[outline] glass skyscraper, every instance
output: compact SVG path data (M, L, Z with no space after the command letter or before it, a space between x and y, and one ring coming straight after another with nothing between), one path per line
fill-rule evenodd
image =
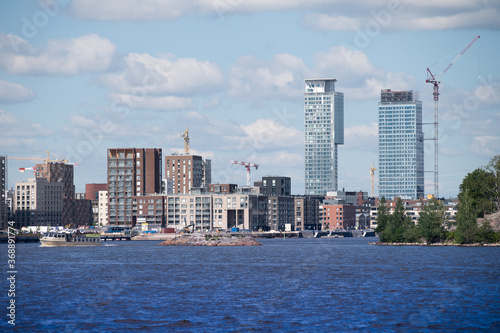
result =
M424 195L424 150L422 126L422 103L417 99L417 95L411 91L393 91L386 89L381 91L381 99L379 105L379 124L378 128L379 134L379 197L391 198L398 197L416 199Z
M338 186L338 161L337 146L344 143L344 94L335 91L335 85L336 79L311 79L305 81L305 95L304 100L305 122L305 195L326 195L327 191L336 191Z

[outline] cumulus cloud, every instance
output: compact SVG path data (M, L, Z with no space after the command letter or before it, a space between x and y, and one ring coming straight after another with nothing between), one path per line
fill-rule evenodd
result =
M244 56L237 59L236 63L231 67L230 80L231 87L229 93L230 97L235 97L243 99L255 100L255 96L264 97L272 96L280 98L295 98L300 95L303 89L303 81L305 77L309 76L310 71L301 59L290 54L276 54L271 61L260 60L253 56Z
M192 107L193 103L190 96L213 93L221 90L224 84L224 77L219 67L215 64L208 61L202 61L192 58L178 58L171 54L164 54L156 57L148 54L131 53L125 56L120 69L114 72L101 75L100 80L109 90L108 98L114 102L122 104L130 108L139 108L155 110L180 110Z
M268 149L288 147L303 147L304 137L304 133L292 127L288 127L278 120L270 119L260 119L250 124L241 126L247 136L249 143L253 145L255 149Z
M500 136L477 136L473 138L473 141L470 148L471 153L475 155L484 156L492 156L497 155L500 151Z
M464 0L460 1L438 0L415 1L411 0L390 1L385 3L371 0L363 0L357 1L354 7L351 0L333 0L329 1L317 0L297 0L293 1L283 0L274 1L252 0L195 0L191 1L171 0L162 1L154 0L123 0L119 2L111 0L72 0L68 7L69 13L77 18L89 20L122 21L148 21L171 20L190 15L200 15L215 16L219 18L229 15L292 11L305 12L301 22L307 29L326 31L349 31L369 29L416 30L434 30L472 28L500 28L499 13L500 4L494 1L480 0Z
M0 133L2 133L2 140L0 140L0 150L14 152L18 151L20 152L28 150L33 152L39 146L41 142L54 134L53 130L44 128L39 124L33 123L29 120L22 117L15 116L14 114L1 110L0 111Z
M35 99L35 93L31 90L20 84L15 83L3 80L0 80L0 103L16 103L29 101Z
M360 50L353 50L346 46L335 46L326 52L318 52L313 55L314 65L311 69L299 58L289 54L276 54L271 61L261 60L251 56L245 56L238 59L231 69L230 76L230 87L229 96L241 99L261 99L265 98L294 99L303 95L304 79L315 77L330 77L338 79L337 90L343 92L352 100L361 100L379 97L381 89L389 88L401 90L408 89L414 89L416 82L415 78L408 74L388 72L373 65L364 51Z
M69 39L49 40L46 47L38 50L19 37L11 34L0 33L0 69L7 73L12 74L49 75L75 75L85 73L101 72L106 70L111 66L115 53L116 47L110 41L95 34Z
M208 93L218 91L223 83L224 79L220 68L214 63L207 61L202 61L192 58L178 58L171 54L165 54L155 57L148 54L142 54L132 53L125 56L123 65L121 69L115 73L111 73L102 75L101 79L104 84L116 91L123 93L133 94L139 92L153 95L174 94L185 94Z

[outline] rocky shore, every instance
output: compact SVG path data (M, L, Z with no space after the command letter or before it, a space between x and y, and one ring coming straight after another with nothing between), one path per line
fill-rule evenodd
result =
M188 235L181 235L171 239L164 241L158 245L171 246L258 246L263 245L254 238L255 237L249 236L218 235L204 234L190 234Z
M431 244L425 243L401 243L379 242L371 242L373 243L369 243L369 245L375 245L396 246L450 246L471 247L500 247L500 243L488 243L480 244L482 243L468 244L446 243L429 243Z

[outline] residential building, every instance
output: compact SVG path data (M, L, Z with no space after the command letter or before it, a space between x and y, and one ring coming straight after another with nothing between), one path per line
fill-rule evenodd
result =
M157 225L161 227L166 227L166 220L167 216L166 212L167 208L167 196L163 195L144 195L142 196L135 196L132 198L133 208L134 215L136 216L137 224L144 225L144 224L153 225Z
M348 191L342 190L344 191L335 191L327 192L326 197L328 199L335 199L342 200L344 203L353 205L354 206L361 206L363 202L364 201L368 199L368 194L367 192L359 191L358 192L354 191Z
M304 111L305 137L305 195L324 195L329 191L336 191L338 186L338 145L344 144L344 97L343 93L335 91L335 85L336 79L313 79L305 81Z
M92 208L92 212L93 218L92 216L93 224L95 225L99 225L99 192L102 191L107 191L107 183L103 183L97 184L93 183L95 184L86 184L85 199L90 200L91 200Z
M356 219L355 206L348 204L342 203L337 200L333 200L329 201L325 201L323 204L323 228L331 230L340 230L351 229L355 227L356 223Z
M320 203L320 199L306 196L302 196L298 197L294 197L295 213L295 231L310 230L321 230L321 220L319 208Z
M235 184L210 184L209 187L209 192L214 194L225 193L225 194L234 193L237 191L238 186Z
M98 208L98 226L104 226L108 224L108 191L106 190L102 190L98 192Z
M165 173L166 179L171 179L173 182L173 194L189 194L191 188L209 187L208 186L211 182L211 161L196 155L171 155L165 157Z
M288 196L268 196L268 206L267 204L268 212L267 216L269 229L275 231L295 230L295 201L294 197Z
M59 182L48 182L46 178L29 179L25 182L19 182L15 184L14 215L17 229L28 226L63 226L63 183Z
M273 176L266 176L262 178L261 194L269 196L291 196L291 177Z
M74 171L74 165L61 162L48 162L41 164L36 164L35 169L35 178L46 178L48 182L58 182L63 184L63 199L75 199Z
M108 180L108 225L135 226L135 218L133 214L132 197L149 194L161 193L162 189L162 150L157 148L114 148L108 150L108 172L107 176Z
M379 113L379 165L378 169L379 181L379 197L391 198L400 197L408 199L417 199L424 195L424 150L422 126L422 103L418 99L417 94L412 91L393 91L386 89L381 91L381 99L378 107Z

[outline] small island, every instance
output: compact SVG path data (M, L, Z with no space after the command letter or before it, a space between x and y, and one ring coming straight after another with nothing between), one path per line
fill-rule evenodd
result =
M159 244L165 246L258 246L263 245L252 236L232 235L210 234L205 234L197 233L195 234L184 234L168 240L166 240Z

